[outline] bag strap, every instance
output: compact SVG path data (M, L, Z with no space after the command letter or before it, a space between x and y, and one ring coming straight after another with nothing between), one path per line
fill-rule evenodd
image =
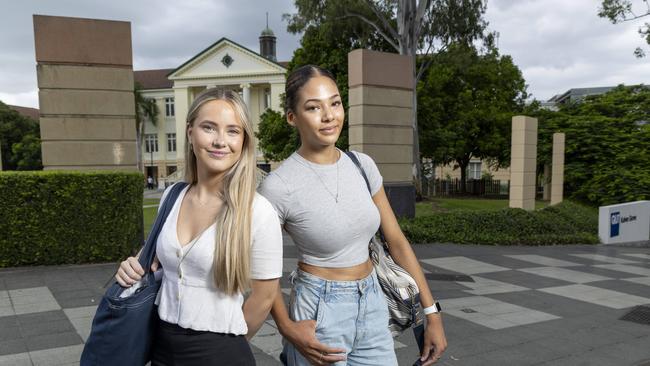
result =
M171 186L168 194L163 202L160 204L157 216L139 257L139 261L145 272L149 272L156 253L156 242L160 232L174 204L180 193L189 183L184 182L179 182Z
M351 159L358 169L364 179L372 199L371 187L370 186L369 180L357 156L351 151L345 151L346 155ZM385 238L380 224L380 226L378 230L381 240L385 243Z

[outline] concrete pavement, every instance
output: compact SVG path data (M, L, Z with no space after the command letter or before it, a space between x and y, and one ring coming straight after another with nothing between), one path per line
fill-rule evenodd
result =
M646 246L620 246L590 245L535 247L505 247L441 244L414 245L417 256L425 270L435 297L442 303L449 347L439 365L650 365L650 248ZM116 263L87 265L10 268L0 270L0 365L76 365L96 307L104 291L103 286L112 277ZM251 343L259 365L278 365L277 357L281 349L281 338L270 318ZM400 365L411 365L418 355L412 334L407 333L396 339L395 346ZM283 291L288 294L289 285L285 277L296 267L296 248L289 244L285 248ZM637 322L619 319L635 309L641 309Z

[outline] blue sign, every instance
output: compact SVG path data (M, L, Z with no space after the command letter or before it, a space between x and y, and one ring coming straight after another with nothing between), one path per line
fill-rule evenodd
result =
M610 237L615 237L619 235L620 221L620 212L612 212L610 218Z

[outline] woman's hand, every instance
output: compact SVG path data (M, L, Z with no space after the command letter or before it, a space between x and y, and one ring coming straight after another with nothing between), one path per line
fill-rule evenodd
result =
M346 360L346 350L342 348L331 348L322 343L317 339L315 334L316 328L316 321L312 320L304 320L291 323L288 330L284 332L283 336L289 340L300 353L313 365L325 365Z
M121 263L115 276L116 281L123 287L129 288L134 284L141 279L144 274L142 267L139 262L137 257L129 257ZM159 268L159 262L156 255L151 266L151 271L154 272Z
M442 322L441 314L431 314L427 316L427 324L425 329L423 349L420 360L423 362L422 365L427 366L434 364L441 358L443 353L447 347L447 342Z

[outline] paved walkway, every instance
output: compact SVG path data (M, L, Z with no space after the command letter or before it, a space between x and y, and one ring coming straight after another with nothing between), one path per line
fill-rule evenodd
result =
M415 246L416 253L427 273L430 285L442 305L449 347L439 365L650 365L650 326L619 319L637 306L650 304L650 249L645 247L603 246L505 247L437 244ZM0 269L0 365L76 365L97 304L103 293L103 287L116 268L115 264ZM272 320L268 320L252 342L254 353L259 365L278 365L277 357L281 349L281 339ZM418 355L412 334L405 334L396 340L395 345L400 365L411 365ZM296 265L295 247L288 244L285 248L283 291L288 295L286 276Z

